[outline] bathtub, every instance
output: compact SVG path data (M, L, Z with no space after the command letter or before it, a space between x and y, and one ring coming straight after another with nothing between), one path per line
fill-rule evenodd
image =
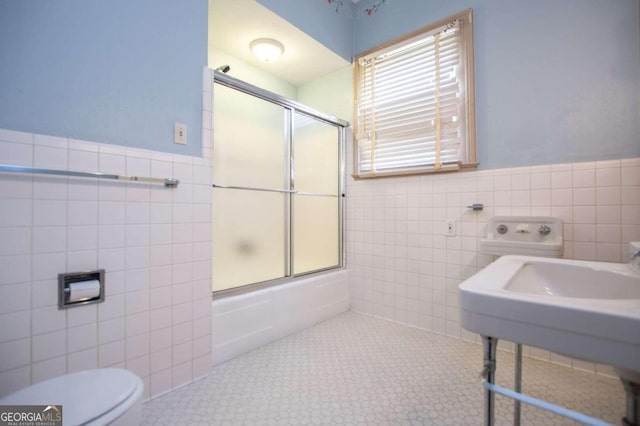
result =
M216 365L264 345L306 328L314 324L349 310L348 270L345 269L304 277L288 283L243 294L212 300L212 362Z

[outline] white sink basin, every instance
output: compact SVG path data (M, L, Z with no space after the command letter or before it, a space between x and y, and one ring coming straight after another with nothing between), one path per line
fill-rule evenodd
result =
M640 299L640 274L635 274L630 271L622 271L571 264L559 264L547 262L533 261L524 263L522 267L506 285L505 290L515 292L555 297L562 297L596 299Z
M578 261L522 256L503 256L460 285L461 325L466 329L480 334L549 350L569 356L611 365L620 370L640 372L640 273L627 264Z

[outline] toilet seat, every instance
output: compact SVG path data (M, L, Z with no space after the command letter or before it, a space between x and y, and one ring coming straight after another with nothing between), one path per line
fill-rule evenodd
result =
M83 371L50 379L21 390L4 398L0 399L0 405L63 405L63 423L72 425L85 424L96 421L100 424L109 423L122 415L141 398L144 387L142 379L127 370L112 368Z

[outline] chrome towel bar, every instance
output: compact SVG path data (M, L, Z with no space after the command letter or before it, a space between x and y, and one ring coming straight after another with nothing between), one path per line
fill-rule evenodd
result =
M161 183L168 187L174 188L178 186L180 180L172 178L159 178L132 176L109 174L97 172L81 172L62 170L35 168L20 166L0 164L0 172L22 173L41 174L65 176L89 178L94 178L150 183Z

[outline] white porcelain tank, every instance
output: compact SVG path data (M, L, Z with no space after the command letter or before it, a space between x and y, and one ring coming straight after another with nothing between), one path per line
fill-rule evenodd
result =
M138 425L141 419L142 399L144 385L141 379L133 373L124 369L107 368L83 371L50 379L33 385L0 399L0 405L62 405L63 425Z

